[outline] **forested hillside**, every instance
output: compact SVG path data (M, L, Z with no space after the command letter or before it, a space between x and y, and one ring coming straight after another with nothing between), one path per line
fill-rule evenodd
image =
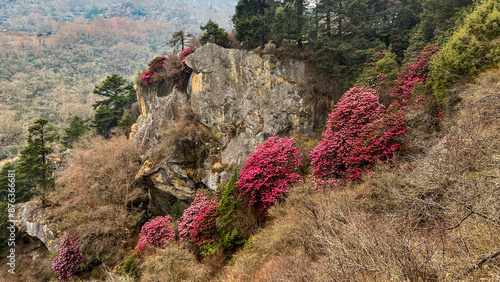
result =
M157 1L145 3L141 1L24 1L5 1L0 4L0 50L0 115L2 116L0 130L0 160L15 156L24 145L27 134L26 127L37 118L42 117L49 119L60 131L75 114L85 119L93 116L92 104L96 101L96 96L92 94L93 87L98 84L108 75L115 73L130 79L154 57L158 55L165 55L173 49L167 45L173 32L181 30L195 34L199 33L199 27L210 19L216 20L222 25L228 27L234 4L230 2L202 3L193 2L189 3Z

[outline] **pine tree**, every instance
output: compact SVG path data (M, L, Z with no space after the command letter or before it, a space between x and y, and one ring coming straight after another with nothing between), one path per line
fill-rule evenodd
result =
M229 47L229 40L228 33L215 22L211 20L209 20L205 26L200 26L200 30L206 31L203 35L201 39L202 43L214 43L220 46L225 47Z
M66 135L62 137L62 141L61 143L67 148L71 148L73 147L73 143L76 141L84 134L89 130L89 125L88 125L86 120L84 120L79 116L74 116L71 120L69 126L69 127L64 129Z
M108 97L107 99L96 102L93 106L96 111L92 126L96 128L98 134L108 138L111 132L111 129L118 125L118 121L122 118L125 108L129 106L136 101L136 94L132 84L128 83L123 77L114 74L106 78L101 85L96 86L93 93L101 96Z
M42 198L45 203L46 192L54 186L54 179L52 175L53 171L52 163L48 160L47 156L53 152L53 148L48 145L56 139L57 135L54 127L48 125L48 120L42 118L35 121L33 125L29 127L28 132L29 130L28 144L20 153L19 171L26 176L27 185L35 190Z

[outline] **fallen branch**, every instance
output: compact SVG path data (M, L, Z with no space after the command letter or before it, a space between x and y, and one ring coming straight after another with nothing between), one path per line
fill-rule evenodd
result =
M487 261L496 257L499 255L500 255L500 248L495 251L483 257L477 261L474 265L470 267L464 272L464 276L472 272L477 269L483 267L481 266L487 262Z

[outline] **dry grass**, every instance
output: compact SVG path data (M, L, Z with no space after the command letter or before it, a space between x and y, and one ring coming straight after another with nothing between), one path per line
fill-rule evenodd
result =
M154 253L149 253L145 255L145 259L141 264L140 268L141 276L140 281L155 282L162 282L169 281L173 282L184 281L207 281L210 275L210 269L206 266L197 262L196 257L190 253L188 249L176 244L172 244L167 247L168 248L151 250Z

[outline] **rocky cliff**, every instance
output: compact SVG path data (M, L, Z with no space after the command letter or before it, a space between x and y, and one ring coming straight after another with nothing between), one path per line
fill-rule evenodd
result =
M176 87L169 87L168 81L159 81L153 86L137 86L138 99L142 113L133 132L134 139L146 150L143 166L136 179L146 184L152 192L152 198L159 208L165 212L169 210L172 203L177 199L186 207L189 203L197 189L204 187L214 189L223 181L229 177L229 168L234 165L243 165L248 156L255 148L269 137L276 134L283 136L297 136L309 134L316 126L323 126L325 114L330 102L326 95L317 95L310 86L313 75L305 63L291 59L280 59L277 55L271 54L257 55L255 52L223 48L213 44L207 44L189 56L185 62L193 69L185 91ZM210 155L203 160L198 160L198 167L186 167L185 163L177 156L152 160L154 153L165 139L171 137L162 135L162 130L177 119L189 105L200 117L200 121L215 137L216 142L204 144L210 146ZM198 177L193 177L192 169L197 171Z

